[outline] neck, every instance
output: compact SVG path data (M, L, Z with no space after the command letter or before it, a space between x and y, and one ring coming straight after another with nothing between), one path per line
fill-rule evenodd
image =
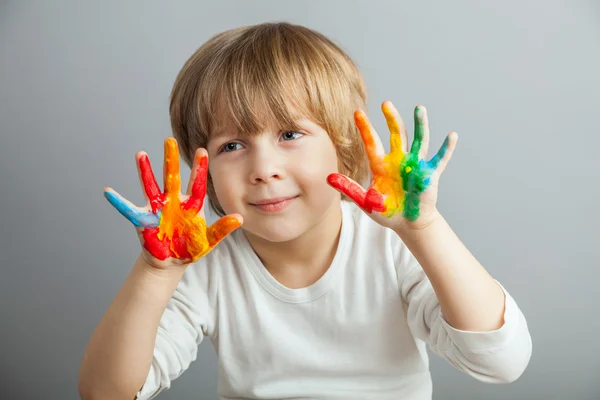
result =
M326 271L334 258L339 240L341 230L342 214L339 201L333 203L319 222L301 235L291 240L284 242L271 242L259 237L246 233L249 242L267 270L281 283L291 288L304 287L316 282Z

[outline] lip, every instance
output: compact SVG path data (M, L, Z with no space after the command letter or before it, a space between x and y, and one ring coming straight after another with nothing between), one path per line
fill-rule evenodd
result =
M278 197L267 199L263 199L255 202L249 203L251 205L262 211L269 212L275 212L283 210L293 202L293 200L300 196L297 195L295 196L282 197Z

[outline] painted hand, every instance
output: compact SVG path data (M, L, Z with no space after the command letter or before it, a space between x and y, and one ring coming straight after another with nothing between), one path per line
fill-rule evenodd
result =
M455 132L450 133L437 153L431 160L425 161L429 143L429 132L426 108L418 105L414 110L415 136L410 152L407 152L407 136L405 126L396 109L391 102L387 101L382 104L382 110L385 116L390 133L390 153L386 155L380 140L364 112L359 110L354 113L355 122L361 134L367 153L372 174L371 184L366 191L358 183L341 174L332 174L328 176L329 184L349 197L377 222L395 230L405 228L417 229L427 226L438 214L436 206L439 177L445 168L455 148L458 136Z
M207 228L203 208L206 191L206 183L208 168L208 156L205 149L198 149L196 152L186 195L179 194L181 187L178 144L174 138L167 138L164 143L164 193L161 193L152 170L148 155L144 152L137 152L136 158L140 180L147 199L146 206L139 209L112 189L107 187L104 192L106 198L122 215L135 225L141 244L145 250L144 255L150 265L164 268L172 264L190 264L206 254L231 232L241 226L243 219L237 214L225 216Z

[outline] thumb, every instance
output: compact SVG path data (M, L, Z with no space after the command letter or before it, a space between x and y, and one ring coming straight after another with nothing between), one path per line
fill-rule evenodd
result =
M243 217L238 214L230 214L232 215L227 215L221 218L210 226L207 230L207 237L209 244L211 248L215 246L224 238L236 229L242 225L243 221Z
M329 185L347 196L366 212L370 214L374 211L382 212L386 210L384 203L384 196L371 187L367 191L358 183L345 175L334 173L328 176L327 180Z

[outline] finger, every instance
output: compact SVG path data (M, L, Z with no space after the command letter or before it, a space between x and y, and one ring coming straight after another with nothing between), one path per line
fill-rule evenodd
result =
M458 139L458 134L455 132L451 132L446 138L444 142L440 148L437 153L428 163L430 167L437 170L439 175L445 170L446 166L451 158L457 143Z
M414 115L415 133L415 137L411 147L411 153L418 156L419 159L423 159L426 155L428 150L429 142L429 129L428 122L427 111L424 106L419 105L415 108Z
M202 209L206 193L206 182L208 170L208 155L205 149L199 148L196 152L188 186L186 193L190 196L182 205L186 210L192 208L198 211Z
M236 229L242 225L243 221L243 217L238 214L230 214L232 215L227 215L221 218L213 224L207 229L207 237L209 244L211 248L215 246L224 238Z
M407 134L405 125L399 113L391 101L386 101L382 104L382 108L390 133L390 152L404 154L405 150L407 147Z
M181 188L181 184L179 160L179 152L176 138L170 137L164 141L164 177L165 195L168 197L175 196L179 196Z
M349 197L353 201L362 209L368 213L375 211L383 212L386 208L384 204L384 196L373 189L365 190L363 187L353 180L342 174L334 173L328 176L327 180L330 185L337 190Z
M138 170L138 174L140 181L152 210L153 213L157 213L164 202L164 199L153 173L150 161L148 156L145 152L141 151L136 154L136 162Z
M153 213L141 210L111 188L104 188L104 196L109 202L114 207L126 218L137 227L144 228L152 228L159 225L159 217Z
M366 115L362 110L357 110L354 114L355 123L359 130L366 150L372 172L376 175L381 175L385 173L385 168L383 160L384 155L385 155L383 147L380 140Z

